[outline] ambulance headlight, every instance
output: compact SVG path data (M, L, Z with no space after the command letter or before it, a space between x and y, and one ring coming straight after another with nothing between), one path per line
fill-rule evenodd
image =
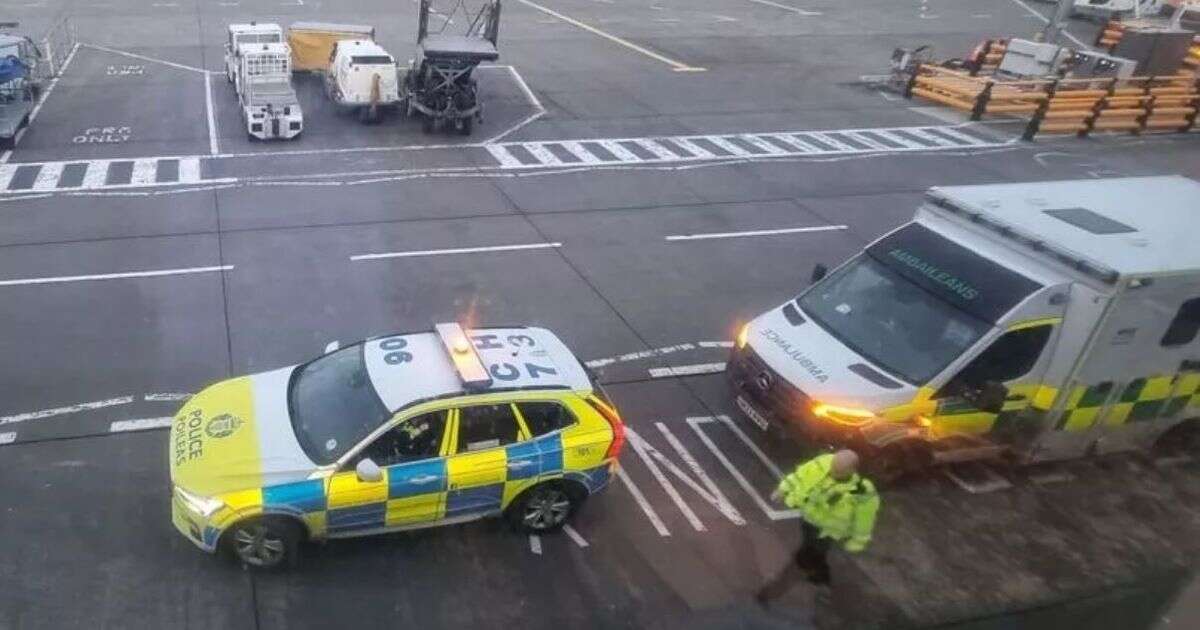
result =
M747 345L749 332L749 324L745 324L740 329L735 339L735 344L737 349L743 349Z
M218 499L209 497L205 497L189 492L177 486L175 488L175 494L188 510L204 517L208 518L225 506L224 502Z
M869 410L860 408L831 405L820 403L813 403L812 412L815 416L829 420L839 424L854 426L865 424L876 417L874 413Z

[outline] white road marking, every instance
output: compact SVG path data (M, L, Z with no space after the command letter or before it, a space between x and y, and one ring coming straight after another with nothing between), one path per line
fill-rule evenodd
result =
M0 164L0 191L6 190L20 165L18 164Z
M219 154L218 131L214 112L211 81L211 73L205 72L204 76L205 80L205 98L208 133L210 145L210 154L215 155Z
M684 462L700 480L704 486L716 501L716 507L720 511L736 525L746 525L744 518L707 474L698 462L663 422L656 422L656 427L663 433L664 437Z
M110 426L110 432L117 432L140 431L170 427L173 421L173 417L158 417L154 418L136 419L116 421L112 422Z
M825 133L819 132L807 132L807 136L808 136L824 144L832 146L837 150L843 152L848 152L854 151L858 150L854 147L829 136Z
M617 141L609 140L597 140L596 143L620 160L628 162L639 162L643 160L632 152L617 143Z
M694 349L695 345L688 343L672 346L664 347L643 351L635 352L613 357L592 360L585 362L586 366L592 368L600 367L619 362L624 362L645 359L675 352Z
M546 147L546 143L535 142L531 142L522 146L528 151L537 159L542 163L554 166L561 165L564 163Z
M180 158L178 164L178 183L196 183L201 181L200 163L198 158Z
M501 145L488 145L487 150L502 166L511 168L523 166L522 162L512 155L506 147Z
M152 401L175 402L185 401L191 398L192 394L188 393L175 393L155 393L145 394L143 398L146 401Z
M853 140L870 148L885 151L891 148L880 142L860 133L852 132L846 132L845 135Z
M724 371L726 366L725 362L718 363L697 364L691 365L654 368L649 369L649 375L653 378L680 377L716 373Z
M8 432L4 433L0 433L0 444L9 444L14 442L16 438L17 434L16 432Z
M672 142L673 142L698 158L709 158L716 157L713 153L701 147L690 140L685 138L671 138Z
M570 141L564 141L557 143L583 163L588 164L599 164L604 162L600 158L587 150L580 142Z
M0 286L11 286L34 285L64 283L82 281L93 281L132 278L140 278L207 273L214 272L224 272L234 269L233 265L169 269L147 271L71 276L26 278L22 279L0 280Z
M110 399L31 412L0 417L0 425L4 425L32 420L38 420L51 417L75 413L82 411L91 410L132 403L134 396L124 396Z
M14 147L18 144L23 137L26 131L36 119L42 107L57 85L59 79L63 76L70 65L79 47L79 43L76 42L68 54L58 72L47 85L40 98L31 111L29 115L28 125L20 129L14 137L13 142ZM0 163L7 162L13 153L11 149L3 152L0 156Z
M763 5L774 7L800 15L805 16L819 16L824 14L822 12L806 10L775 2L768 0L748 0L748 1Z
M539 536L535 534L529 534L529 543L531 552L537 555L542 555L542 545L541 540Z
M54 189L58 185L65 164L61 162L44 164L39 171L33 185L32 190L37 191L44 191Z
M89 161L80 187L85 189L98 188L104 185L106 181L109 164L107 160L96 160Z
M631 495L647 517L660 536L667 537L671 535L669 531L665 526L661 519L640 490L632 481L624 471L624 469L619 467L616 472L616 476L621 480Z
M204 69L146 56L100 45L89 43L80 43L79 45L85 46L93 49L151 62L188 71L207 74L209 71Z
M753 155L751 153L741 148L718 136L703 136L701 138L713 144L731 154L735 156L744 157Z
M679 156L664 147L650 139L638 139L633 142L655 156L659 159L666 160L672 160Z
M760 508L769 519L780 520L799 518L801 514L796 510L780 510L773 507L768 502L720 450L708 435L699 428L700 424L712 422L713 417L695 417L686 419L688 423L699 438L728 471L735 480ZM726 416L718 416L719 420L734 431L738 436L759 458L777 478L781 478L782 474L778 467Z
M703 341L698 343L699 347L710 348L732 348L734 344L732 341Z
M788 153L787 151L779 147L750 134L742 134L737 136L739 140L766 152L768 154L778 155Z
M370 260L392 258L415 257L461 254L547 249L561 247L563 243L553 242L527 244L445 249L395 252L385 253L356 255L350 257L350 261Z
M154 160L139 159L134 162L132 169L130 184L146 185L155 183L158 162Z
M589 545L585 538L570 525L565 523L563 530L579 547L584 548L588 547Z
M672 59L589 25L585 23L528 0L518 0L519 2L581 29L602 37L636 52L671 66L677 72L700 72L706 69L695 67Z
M1021 0L1011 0L1023 8L1040 21L1048 24L1050 20ZM1090 46L1081 41L1067 31L1065 24L1061 33L1084 50L1090 50Z
M825 151L819 147L809 143L800 138L798 134L774 134L775 137L790 145L798 147L801 153L822 153Z
M952 127L942 127L938 129L939 133L953 137L969 145L976 144L984 144L988 142L983 139L963 133Z
M630 445L662 487L664 491L672 500L691 525L697 531L706 531L705 527L681 496L678 491L661 470L648 453L649 445L645 443L637 433L627 426L626 433Z
M849 229L847 225L828 225L826 226L816 226L735 232L689 234L683 235L671 235L664 237L664 241L685 241L763 236L785 234L836 231Z

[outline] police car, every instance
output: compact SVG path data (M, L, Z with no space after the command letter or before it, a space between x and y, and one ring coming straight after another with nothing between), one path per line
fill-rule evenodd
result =
M208 553L224 549L248 566L271 567L293 561L299 541L355 536L456 523L502 514L521 530L541 533L561 527L585 498L607 486L625 439L621 418L567 347L551 331L531 327L466 330L457 324L437 324L436 330L374 338L338 350L333 343L326 354L308 363L216 383L193 397L174 417L169 446L173 524L186 537Z

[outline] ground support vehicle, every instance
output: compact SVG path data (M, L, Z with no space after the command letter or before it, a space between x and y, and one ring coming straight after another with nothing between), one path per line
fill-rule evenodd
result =
M820 442L851 444L862 450L874 473L886 479L921 466L1001 456L1028 463L1155 447L1195 447L1200 427L1200 255L1190 226L1200 194L1200 183L1176 176L933 188L911 222L880 238L858 255L793 299L751 321L739 334L727 369L738 407L760 427L784 426Z
M30 115L40 95L42 87L37 68L42 56L37 46L28 37L9 33L0 33L0 148L9 149L13 147L17 133L29 123ZM17 23L4 23L0 28L16 28Z
M299 72L317 72L325 75L329 67L333 49L336 43L343 40L356 40L375 41L375 28L365 25L339 24L319 22L295 22L288 27L287 39L293 55L293 70Z
M330 58L329 66L324 78L326 94L340 111L355 112L361 122L367 123L376 122L385 109L393 108L401 102L398 74L394 59L387 51L373 41L365 40L343 40L335 43Z
M239 63L236 84L244 123L249 137L259 139L293 139L303 131L303 114L291 82L291 55L286 43L268 44L241 44L238 56Z
M464 329L456 324L438 324L434 330L374 338L340 349L332 343L324 356L303 364L213 384L190 399L175 416L169 439L170 474L173 486L172 517L174 526L195 545L210 553L223 548L247 565L270 568L295 560L298 542L437 526L503 514L518 530L536 533L559 529L589 495L604 489L616 468L625 433L619 415L573 354L551 331L534 327Z
M441 128L452 128L463 135L470 135L475 122L482 120L482 106L473 72L479 63L498 59L497 42L500 11L500 0L491 0L483 4L474 14L460 1L450 13L438 15L443 19L442 28L430 30L431 0L421 0L419 16L417 54L403 83L408 115L423 115L423 130L428 133ZM451 16L460 13L467 27L464 34L452 34L445 31L452 23Z
M227 28L227 40L224 45L224 62L227 80L232 83L240 94L241 89L237 87L238 74L241 63L240 57L242 44L280 44L284 42L282 29L278 24L250 22L241 24L230 24Z

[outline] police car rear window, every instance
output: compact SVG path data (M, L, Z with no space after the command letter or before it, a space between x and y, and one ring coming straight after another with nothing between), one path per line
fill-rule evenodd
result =
M532 436L538 436L562 429L573 424L575 420L569 411L562 405L556 402L524 402L517 405L520 412Z
M867 249L869 255L908 280L968 313L988 322L996 322L1017 304L1042 286L1033 280L999 265L946 238L918 224L910 224L887 236Z

